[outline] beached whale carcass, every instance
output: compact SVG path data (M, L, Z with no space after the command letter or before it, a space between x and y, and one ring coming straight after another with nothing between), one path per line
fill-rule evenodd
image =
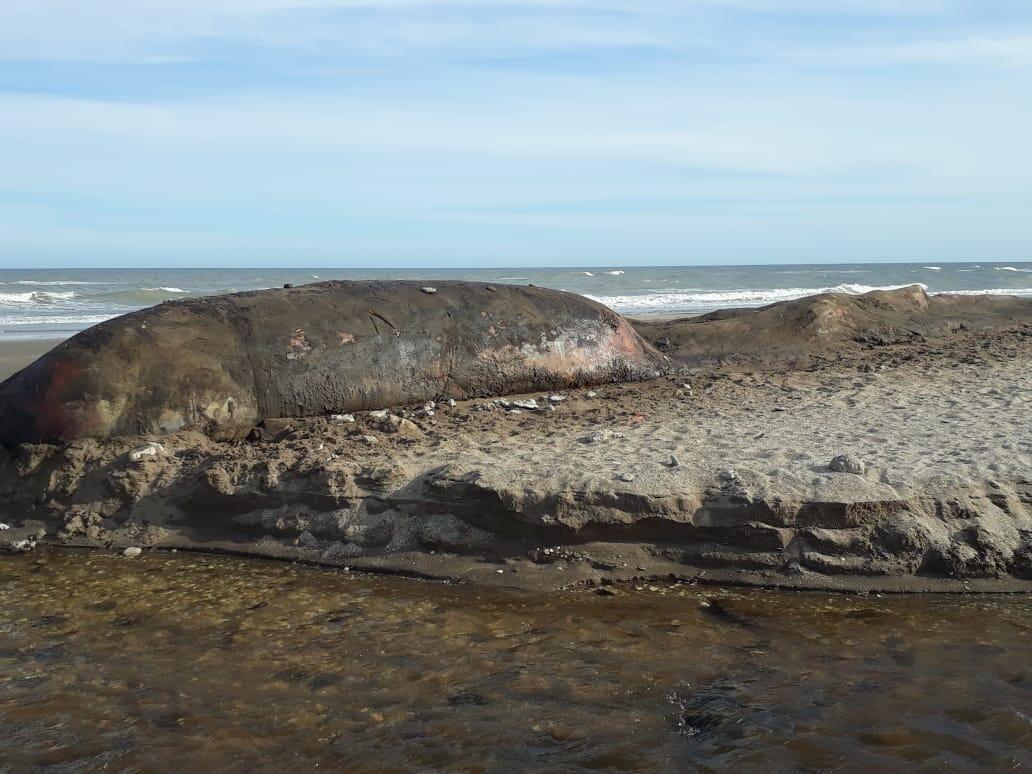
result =
M663 358L638 336L626 320L602 305L570 293L541 288L449 281L434 284L396 281L332 282L169 302L104 322L69 339L0 385L0 439L5 445L196 429L221 438L240 437L265 418L306 416L379 408L447 396L463 398L648 378L657 374Z

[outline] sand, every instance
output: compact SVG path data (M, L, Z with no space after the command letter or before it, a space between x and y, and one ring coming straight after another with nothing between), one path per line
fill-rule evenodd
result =
M33 361L58 344L60 340L50 339L42 339L40 340L22 340L0 341L0 380L4 380Z
M226 551L489 584L543 588L661 576L706 581L849 590L1026 591L1032 589L1032 332L1031 305L994 316L993 324L941 324L920 313L906 336L855 330L856 315L838 310L841 325L785 332L805 358L765 357L760 349L744 358L702 358L689 347L667 350L688 365L658 380L558 393L512 397L536 400L536 410L485 400L438 404L431 415L418 406L398 407L386 419L365 412L350 422L319 418L270 421L245 443L218 443L195 433L155 438L163 447L135 463L127 455L143 437L23 449L0 468L5 504L0 519L18 523L0 541L46 530L44 540L74 545ZM828 466L840 454L855 460L862 473L843 472ZM781 320L791 319L811 301L780 308ZM677 325L699 326L699 321L665 322L664 337Z

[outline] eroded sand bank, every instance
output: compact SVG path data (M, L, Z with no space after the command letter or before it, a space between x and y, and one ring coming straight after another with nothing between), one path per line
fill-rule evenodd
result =
M697 334L664 322L664 331L640 329L686 367L652 382L510 398L535 400L537 407L485 400L400 408L380 414L269 421L245 442L219 443L196 433L21 447L0 469L6 544L45 532L42 540L74 545L200 548L496 584L546 588L659 575L807 588L910 590L1027 590L1032 587L1032 334L1028 304L998 300L940 317L921 310L926 298L874 298L865 308L918 305L900 329L835 305L830 319L809 301L778 305L780 316L815 321L821 332L795 325L797 356L704 357L663 339ZM849 458L863 469L858 474L828 467L839 454ZM130 455L146 441L161 443L152 454Z

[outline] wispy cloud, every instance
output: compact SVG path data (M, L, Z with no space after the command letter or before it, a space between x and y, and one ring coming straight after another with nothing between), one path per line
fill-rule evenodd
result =
M608 247L668 260L687 243L698 255L761 250L770 258L818 257L844 238L869 247L883 226L887 243L965 250L992 243L1017 260L1030 244L1017 216L1032 204L1031 105L1027 95L1032 59L1032 11L1016 3L985 4L969 0L840 0L498 0L100 0L0 3L0 260L58 252L78 243L173 256L176 250L196 250L205 238L238 255L268 245L329 253L347 247L405 260L446 250L475 252L477 245L504 238L531 260L551 250L592 250L602 234ZM622 211L597 202L633 201ZM854 219L876 216L864 230Z

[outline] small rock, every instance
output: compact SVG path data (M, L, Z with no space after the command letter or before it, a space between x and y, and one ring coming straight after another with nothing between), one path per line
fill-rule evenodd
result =
M634 473L626 472L619 475L620 480L626 482L630 482L634 481L636 477Z
M447 404L450 407L455 407L456 403L455 399L452 398L448 399Z
M681 385L682 389L689 393L692 393L693 391L692 385L686 382Z
M375 419L383 419L387 418L389 412L385 409L383 410L377 410L368 412L369 417Z
M369 445L373 445L378 443L379 439L374 436L366 435L358 436L358 440Z
M567 396L554 394L548 397L548 401L553 404L561 402L565 400Z
M422 432L418 426L409 419L394 417L397 421L395 428L399 435L411 438L416 438L421 436Z
M16 553L27 553L33 551L36 546L36 541L33 537L20 540L14 541L9 545L11 550Z
M129 558L136 558L142 554L142 548L135 546L131 546L124 549L122 553L124 557Z
M676 468L680 466L680 462L677 456L672 453L668 462L668 466L672 468Z
M9 529L12 527L11 526L5 523L0 523L0 531L4 531Z
M597 392L592 390L587 392L586 395L587 398L596 398L597 396Z
M609 597L616 596L617 592L611 588L607 586L601 586L595 589L595 593L600 596L605 596Z
M299 535L295 544L302 548L311 549L315 549L320 547L320 542L310 531L306 530Z
M422 292L428 294L436 294L438 290L434 287L430 286L424 286L420 288Z
M522 414L522 410L518 409L511 409L507 410L508 415L509 414L517 415Z
M333 414L330 418L331 420L336 422L351 423L355 423L355 418L353 414Z
M536 399L530 398L532 399L525 399L509 400L503 399L499 401L504 408L514 408L532 410L536 410L540 407L536 400Z
M291 283L285 283L283 286L284 289L291 289L295 286Z
M625 437L624 434L607 428L602 428L594 431L580 440L584 443L597 443Z
M856 458L849 455L838 455L831 460L828 467L833 471L859 475L863 475L865 468L864 464Z
M732 468L727 468L729 469L724 469L719 472L718 477L722 480L728 482L732 482L737 481L739 477L736 471Z
M492 285L488 285L487 287L486 285L486 290L489 292L496 292L496 288Z
M133 462L139 462L147 458L154 457L164 452L164 448L162 444L154 442L149 442L136 448L129 452L129 459Z

